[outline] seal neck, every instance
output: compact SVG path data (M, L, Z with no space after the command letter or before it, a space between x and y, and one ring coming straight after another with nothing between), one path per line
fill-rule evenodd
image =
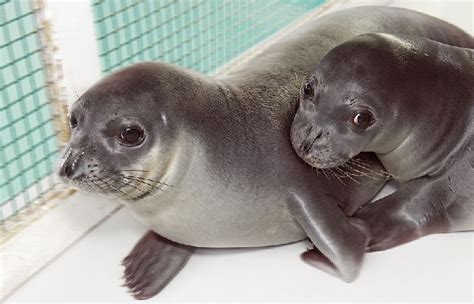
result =
M393 134L383 134L384 141L393 141L392 148L385 152L376 154L388 171L399 177L402 181L428 175L435 175L446 168L448 161L457 155L472 134L474 111L474 95L471 81L473 74L472 50L453 47L426 40L420 46L420 50L416 55L412 69L417 78L409 77L409 82L404 82L397 99L397 122L392 129Z
M431 176L435 175L446 168L449 160L456 156L472 135L470 131L474 126L473 120L474 114L474 110L467 108L468 103L463 101L459 104L447 102L442 97L438 97L443 101L432 105L430 109L425 111L421 110L422 115L416 119L410 119L411 124L401 125L400 130L404 129L406 135L400 143L393 149L386 153L378 153L377 155L387 170L401 181L408 180L423 176Z

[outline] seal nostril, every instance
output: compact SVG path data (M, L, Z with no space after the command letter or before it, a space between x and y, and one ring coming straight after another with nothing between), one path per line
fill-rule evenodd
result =
M322 135L322 134L321 130L317 135L315 139L320 139Z
M76 161L75 160L67 159L62 166L60 170L59 174L64 177L71 178L74 176L75 172Z
M74 172L74 167L73 154L71 149L69 149L65 155L59 172L59 175L64 177L71 178Z
M61 172L60 172L62 176L69 177L71 177L73 172L73 171L70 165L69 164L65 164L62 168Z

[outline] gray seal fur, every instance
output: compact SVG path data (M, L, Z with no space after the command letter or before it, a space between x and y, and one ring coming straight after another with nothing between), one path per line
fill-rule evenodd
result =
M419 37L375 33L362 35L338 45L326 55L310 75L306 89L301 95L301 106L293 122L292 135L293 146L302 159L314 167L326 168L351 163L350 158L364 151L375 152L387 170L394 178L403 183L400 189L391 195L361 209L356 216L368 223L371 229L371 241L368 249L372 251L387 249L432 233L474 230L474 50L452 46ZM301 136L306 128L312 128L312 135ZM305 141L312 141L311 149L299 149L306 146ZM474 38L469 45L474 47Z
M267 49L239 71L222 78L212 78L164 63L144 63L132 66L112 74L91 88L72 106L71 115L73 125L72 138L60 173L66 181L88 191L104 194L119 199L153 231L144 236L124 261L126 283L135 297L142 299L155 295L179 272L191 255L194 247L251 247L283 244L309 238L316 248L305 254L315 266L332 273L346 281L351 281L357 276L369 237L366 226L359 220L351 217L360 206L368 202L382 186L385 181L362 178L363 185L346 178L343 183L317 174L294 154L289 138L291 122L296 110L300 76L307 74L325 53L342 41L361 34L375 31L403 33L421 36L456 45L464 45L468 39L466 34L452 25L426 15L406 10L382 7L365 7L336 12L315 20ZM361 154L358 159L376 170L383 170L373 154ZM140 136L139 145L125 146L118 141L128 137Z

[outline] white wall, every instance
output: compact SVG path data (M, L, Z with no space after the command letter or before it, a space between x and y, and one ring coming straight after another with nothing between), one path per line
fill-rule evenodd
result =
M63 84L66 89L67 99L69 106L73 102L86 90L100 78L100 68L99 55L92 13L91 1L87 0L74 1L58 0L45 1L45 11L46 17L52 20L54 37L57 41L58 51L57 56L62 60L64 81Z

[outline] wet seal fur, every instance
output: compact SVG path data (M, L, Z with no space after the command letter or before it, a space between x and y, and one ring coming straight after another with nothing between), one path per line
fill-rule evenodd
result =
M351 157L363 151L375 152L387 170L394 178L403 183L398 191L362 208L355 216L369 224L371 231L370 251L387 249L429 234L473 230L474 222L474 50L451 46L419 37L375 33L360 36L339 45L329 52L311 74L301 93L301 105L293 123L292 140L295 151L309 164L318 168L326 168L348 164L355 167ZM308 136L302 134L309 128L313 129ZM471 38L469 47L474 47L474 39ZM302 148L307 146L310 140L312 146L308 149Z
M309 238L316 248L303 254L315 266L332 273L346 281L351 281L357 276L369 237L366 226L360 220L349 217L379 191L385 180L361 176L359 184L348 178L330 179L318 174L294 153L289 138L291 122L296 110L300 76L308 74L313 66L334 46L354 36L373 31L394 32L422 36L461 46L466 40L466 34L454 26L429 16L407 10L383 7L364 7L337 12L318 19L295 31L252 60L241 70L222 78L212 78L165 63L144 63L132 66L112 74L92 87L71 108L72 137L61 170L62 179L85 190L104 194L121 200L150 230L124 260L126 285L137 299L146 299L158 293L184 266L196 247L248 247L284 244ZM362 154L357 158L373 171L384 169L373 154Z

